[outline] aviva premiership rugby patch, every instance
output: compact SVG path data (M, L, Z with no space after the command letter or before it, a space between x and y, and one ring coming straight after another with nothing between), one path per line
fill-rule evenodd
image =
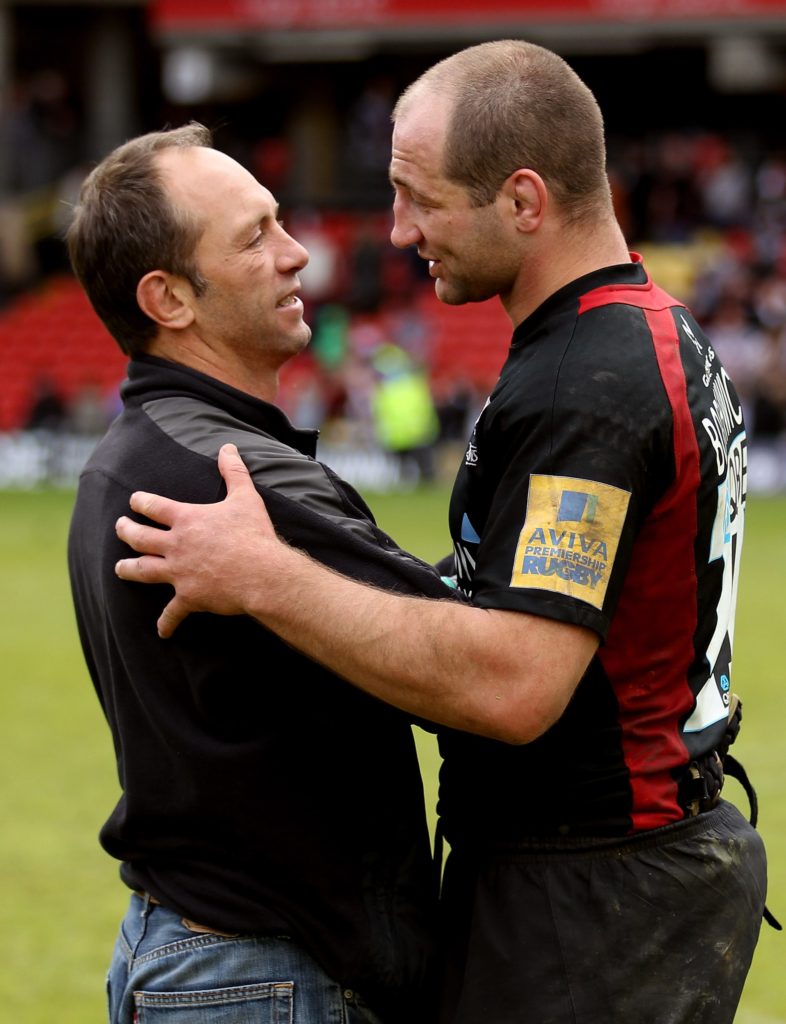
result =
M531 475L526 518L519 537L510 587L546 590L579 599L600 610L603 604L630 498L630 492L607 484L567 477Z

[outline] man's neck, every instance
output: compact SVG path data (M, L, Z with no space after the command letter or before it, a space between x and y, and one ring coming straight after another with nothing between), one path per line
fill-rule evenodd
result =
M274 403L278 392L278 371L266 366L249 367L240 359L221 356L199 340L179 335L174 339L162 332L151 343L147 350L149 354L189 367L256 398Z
M510 295L501 300L515 328L553 294L573 281L600 269L630 262L628 246L616 220L571 228L560 227L541 236L537 252L523 264L517 283Z

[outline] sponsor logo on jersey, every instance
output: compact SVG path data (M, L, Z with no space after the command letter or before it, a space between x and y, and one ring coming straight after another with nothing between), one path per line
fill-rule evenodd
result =
M583 601L598 609L602 607L630 500L630 492L614 486L594 481L534 474L530 479L526 518L519 536L510 583L511 587L537 589L563 594Z
M702 381L706 389L709 388L712 383L717 367L716 361L716 354L712 346L708 344L706 354L701 343L698 339L689 323L683 314L680 314L680 320L683 331L689 340L703 359L704 365L704 371L702 377Z
M468 467L474 467L479 461L478 449L475 442L477 434L477 428L481 418L490 404L491 399L489 395L475 422L473 431L466 450L464 464Z
M478 463L478 451L476 445L470 439L465 455L465 465L472 467Z
M715 370L713 363L715 359L715 353L712 347L708 344L707 352L705 356L704 367L704 373L702 379L702 381L705 387L709 387L712 382Z
M690 341L694 346L700 355L704 355L703 348L685 317L684 314L680 314L680 320L684 331Z

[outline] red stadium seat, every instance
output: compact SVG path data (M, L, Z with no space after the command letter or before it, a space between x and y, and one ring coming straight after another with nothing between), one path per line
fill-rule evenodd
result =
M22 296L0 312L0 380L4 381L0 394L0 430L18 430L23 424L40 378L46 375L67 402L86 385L95 383L108 392L114 390L125 374L126 359L97 317L77 282L67 274L53 279L32 293Z

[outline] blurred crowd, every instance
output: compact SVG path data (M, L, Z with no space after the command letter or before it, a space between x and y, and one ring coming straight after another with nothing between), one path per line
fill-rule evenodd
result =
M664 133L645 142L628 141L612 148L610 172L619 218L629 239L656 253L658 276L665 287L670 288L669 275L675 280L671 289L690 305L735 381L745 404L749 433L760 440L782 436L786 430L786 148L761 152L750 140L744 147L714 133Z
M699 132L666 132L644 140L611 140L609 170L618 216L633 249L641 250L655 279L692 308L737 385L743 401L750 435L760 444L786 439L786 151L764 151L714 134ZM337 243L319 213L293 217L291 228L313 254L311 264L302 275L314 331L309 387L286 394L292 415L315 425L351 423L359 439L373 434L372 396L380 385L380 373L373 356L382 346L394 344L427 374L430 367L429 335L412 298L419 288L431 289L423 264L412 254L396 252L387 241L387 217L369 217L343 245ZM484 400L483 382L468 381L457 364L454 381L432 379L439 438L458 440Z
M693 130L662 132L643 138L609 136L609 170L618 216L632 248L641 250L658 283L691 306L736 382L746 408L750 434L762 444L786 439L786 149L774 150L756 139ZM307 317L315 332L309 352L283 378L282 403L298 425L321 427L327 440L358 446L375 444L399 458L418 476L435 474L434 448L442 441L460 441L482 402L488 382L467 377L458 361L452 379L432 375L429 329L416 295L432 286L416 253L395 251L389 243L388 197L362 212L293 205L286 226L310 251L312 261L302 275ZM5 143L0 210L0 302L8 301L49 274L67 269L60 234L84 171L77 143L77 117L63 80L54 73L43 73L16 90L2 126ZM375 187L385 180L391 92L372 87L361 96L351 126L352 166ZM85 396L69 405L57 396L57 382L49 380L45 396L32 393L27 427L39 426L42 412L67 426L100 428L115 407L112 397ZM294 173L284 140L268 139L249 150L252 167L279 196L294 195L287 175Z

